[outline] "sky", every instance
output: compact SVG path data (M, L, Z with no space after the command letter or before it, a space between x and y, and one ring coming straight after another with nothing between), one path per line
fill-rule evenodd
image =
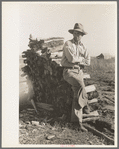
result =
M65 41L73 38L72 33L71 35L68 31L69 29L73 29L75 23L79 23L83 24L84 28L84 30L89 33L83 37L82 40L83 43L87 48L90 54L90 55L95 56L99 55L101 53L108 53L112 55L116 55L115 54L117 43L116 44L117 30L117 13L117 7L116 2L14 2L12 3L4 3L3 7L4 5L5 10L16 9L17 7L17 17L19 24L19 54L28 49L29 37L30 34L32 34L33 38L37 38L39 39L43 38L56 37L64 37ZM12 17L12 12L11 15Z

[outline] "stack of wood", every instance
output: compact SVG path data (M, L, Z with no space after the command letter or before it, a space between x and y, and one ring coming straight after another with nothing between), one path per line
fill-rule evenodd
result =
M21 54L24 59L25 67L21 68L24 73L24 75L27 75L27 80L30 85L29 86L30 93L32 89L34 94L30 95L30 99L32 98L35 102L36 103L43 103L52 104L55 109L54 108L55 111L63 113L69 109L69 105L71 105L71 101L73 94L70 85L66 82L64 80L62 76L63 70L63 68L56 62L52 60L57 57L58 59L58 51L60 54L60 59L62 55L62 49L64 42L64 38L55 38L43 39L39 41L37 39L35 40L31 38L29 38L29 47L31 48Z
M55 38L42 39L40 40L35 39L34 41L30 35L29 42L29 47L31 48L21 54L24 59L25 67L21 68L24 73L24 75L27 75L27 80L30 85L29 86L29 90L34 94L30 94L29 99L33 99L34 103L35 101L36 106L40 106L40 109L43 105L43 103L45 103L53 106L53 109L50 106L49 110L50 109L55 110L56 113L61 115L62 114L68 114L71 112L71 108L73 96L73 92L70 85L64 80L62 75L63 73L63 68L60 63L62 55L62 49L64 42L64 38L59 37ZM91 91L88 86L87 88L87 92L92 93L90 92L97 93L96 90L94 86L91 87ZM90 76L86 74L83 78L90 78ZM91 99L95 98L93 97L94 94L92 94L92 97L89 98ZM45 109L48 109L48 106L46 106ZM42 105L39 104L42 103Z

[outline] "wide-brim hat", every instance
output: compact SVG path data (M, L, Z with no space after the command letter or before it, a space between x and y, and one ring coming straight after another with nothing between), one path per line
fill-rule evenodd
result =
M82 24L81 23L77 23L74 25L74 29L67 30L69 31L69 33L73 34L74 31L78 31L82 33L84 34L82 35L86 35L88 33L84 31L84 28Z

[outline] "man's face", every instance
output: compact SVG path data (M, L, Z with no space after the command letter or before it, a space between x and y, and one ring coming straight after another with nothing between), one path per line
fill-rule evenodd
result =
M77 41L81 41L83 34L81 32L75 31L73 32L74 40Z

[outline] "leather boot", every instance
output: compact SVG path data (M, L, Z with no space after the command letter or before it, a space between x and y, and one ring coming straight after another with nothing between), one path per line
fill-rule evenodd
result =
M83 113L88 114L90 113L90 109L89 105L86 105L83 109Z
M86 132L88 131L82 124L80 121L79 124L81 131Z

